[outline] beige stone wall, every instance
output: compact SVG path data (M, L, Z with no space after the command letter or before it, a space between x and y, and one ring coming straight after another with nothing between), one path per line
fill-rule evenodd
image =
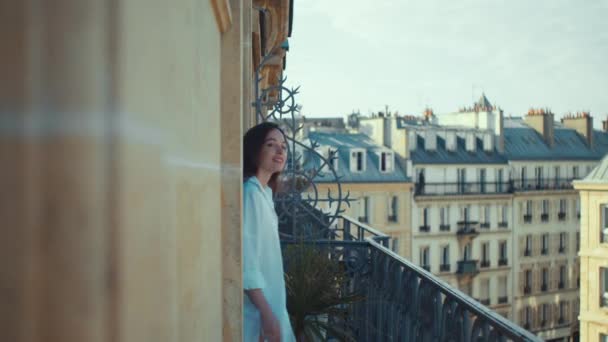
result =
M231 65L240 65L241 37L228 31L221 35L210 1L180 0L170 2L126 0L116 1L62 0L52 1L4 1L0 6L0 37L4 45L0 57L0 158L2 166L0 209L4 229L0 230L0 295L5 299L0 307L0 341L203 341L240 340L240 153L242 105L240 93L244 79L239 72L222 68L224 57L238 55ZM240 1L232 1L233 18L239 18Z
M608 334L608 309L600 307L600 267L608 267L608 244L600 242L601 213L600 208L603 204L608 204L608 184L583 184L577 185L581 195L581 248L580 252L581 268L580 309L580 325L581 341L592 341L599 340L599 333Z

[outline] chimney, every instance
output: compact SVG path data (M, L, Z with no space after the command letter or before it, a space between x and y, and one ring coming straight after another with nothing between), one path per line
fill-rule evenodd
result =
M561 120L564 127L576 130L576 131L586 139L587 145L591 147L593 144L593 119L589 112L578 112L574 114L569 113L564 116Z
M607 120L603 120L602 123L602 128L604 132L608 132L608 118Z
M436 131L432 130L427 130L425 134L425 150L430 151L434 151L436 150L437 140L437 135Z
M531 108L525 117L525 123L535 129L543 138L546 143L552 148L554 144L554 114L550 110L546 109L537 109Z

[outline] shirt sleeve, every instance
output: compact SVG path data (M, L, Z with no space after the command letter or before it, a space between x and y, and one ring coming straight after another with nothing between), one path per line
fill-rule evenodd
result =
M263 238L262 234L263 220L260 210L261 201L264 200L256 190L246 186L243 192L243 237L242 241L243 249L243 289L260 289L265 288L266 284L260 268L261 266L261 255Z

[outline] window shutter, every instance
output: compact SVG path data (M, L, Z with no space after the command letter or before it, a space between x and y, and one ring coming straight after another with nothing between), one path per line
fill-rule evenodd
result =
M575 199L573 200L572 201L572 207L571 211L572 213L571 217L574 221L575 220L577 219L576 204L576 199Z
M551 273L550 290L556 290L558 289L559 275L559 265L555 265L551 270L553 271Z
M523 295L524 294L525 280L525 271L520 271L519 274L519 293Z
M534 329L538 326L539 318L538 320L538 315L539 311L537 307L532 307L531 310L532 321L531 328Z
M533 251L532 256L536 256L540 255L540 250L542 235L533 235L532 238L532 247Z
M570 235L566 232L565 231L564 248L565 252L567 253L569 252L569 248L568 244L569 240L569 236L567 235Z
M553 319L553 305L549 303L545 305L547 305L547 310L546 325L548 326L552 325Z
M559 321L560 316L559 309L559 302L557 303L553 303L552 307L553 309L552 324L553 326L557 326Z
M524 257L525 245L525 236L520 236L519 239L519 256L520 258Z

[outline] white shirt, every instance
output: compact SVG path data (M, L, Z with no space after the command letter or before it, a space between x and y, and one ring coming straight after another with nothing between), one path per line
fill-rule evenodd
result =
M270 187L263 187L254 175L244 183L243 190L243 285L244 289L261 289L281 327L281 340L285 342L295 341L286 306L286 293L282 257L278 229L278 220L275 210ZM247 342L252 341L258 342L261 331L261 318L257 307L249 300L248 296L244 294L244 321L243 340Z

